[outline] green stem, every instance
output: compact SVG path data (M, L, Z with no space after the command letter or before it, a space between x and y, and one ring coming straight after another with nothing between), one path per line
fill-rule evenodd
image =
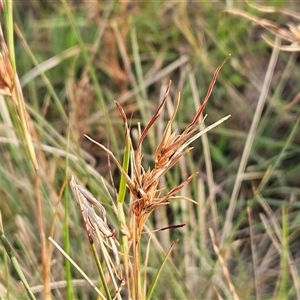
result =
M107 299L112 300L109 289L106 282L105 277L102 266L99 259L96 248L94 243L91 243L91 247L94 257L100 278L104 288L107 298Z
M126 181L125 177L121 174L120 186L119 189L117 205L118 211L118 216L119 228L122 233L122 229L126 229L126 219L124 211L124 203L126 192ZM125 276L127 287L128 294L128 298L131 298L130 292L129 259L129 254L128 237L126 234L122 234L121 242L123 255L123 260L125 272ZM129 132L126 124L125 131L126 129L125 136L125 149L123 159L122 167L125 172L128 173L129 164L130 158L130 145L131 145Z
M3 246L8 256L10 257L12 265L15 270L17 275L24 285L25 288L29 298L33 300L35 300L36 299L31 290L29 285L15 256L12 248L4 234L4 233L0 228L0 239Z

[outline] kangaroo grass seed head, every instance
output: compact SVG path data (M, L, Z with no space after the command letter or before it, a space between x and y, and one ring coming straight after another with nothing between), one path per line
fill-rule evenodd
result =
M218 122L207 128L204 132L199 132L199 126L198 122L209 99L219 71L230 56L230 53L227 57L215 71L202 105L196 113L192 121L184 130L180 135L176 130L172 132L172 125L180 104L180 95L177 100L174 112L167 124L161 140L158 145L154 155L154 168L146 171L142 165L143 154L142 151L142 144L149 131L161 114L164 106L167 100L171 85L170 81L162 101L153 116L143 130L138 140L136 149L134 149L131 142L131 148L132 172L131 177L126 173L111 151L104 146L87 137L108 153L116 163L125 179L131 194L131 211L136 218L136 222L138 234L141 234L143 226L152 211L159 206L168 204L170 200L180 198L173 195L180 191L184 185L188 184L196 174L192 175L179 185L171 190L163 197L162 190L158 188L158 184L161 178L178 162L180 158L192 149L189 145L197 138L207 131L220 123L227 118L224 118ZM120 104L116 103L118 109L125 126L125 134L130 137L129 130L126 116Z
M103 145L85 135L89 139L106 152L116 164L122 175L123 186L125 188L124 179L130 192L130 212L126 221L122 203L118 201L118 214L121 225L119 229L122 233L122 238L120 241L123 251L122 260L124 263L125 276L129 293L132 287L134 298L141 299L147 298L142 293L140 275L140 264L141 260L140 251L140 243L143 232L143 228L149 216L157 207L169 204L171 200L180 199L194 201L184 196L174 196L198 174L196 173L191 175L181 183L169 191L164 192L164 188L159 188L158 186L161 179L179 160L183 156L193 148L189 146L193 141L228 118L228 116L199 131L199 121L210 96L218 74L221 68L230 56L229 54L227 57L215 71L202 105L197 111L192 121L180 134L178 130L172 131L172 124L178 111L180 102L180 95L177 99L174 112L167 124L161 139L157 144L153 159L154 161L154 167L145 169L143 165L143 142L149 131L161 114L168 97L171 85L170 81L162 101L140 135L138 139L136 148L134 148L130 136L130 130L125 112L120 104L116 102L115 103L125 127L125 154L123 164L126 165L130 156L131 164L131 173L128 174L111 151ZM117 267L116 270L120 267L117 245L114 231L110 229L106 222L106 213L104 207L94 198L92 194L83 187L77 184L72 176L70 184L74 195L81 208L83 218L91 242L97 238L102 250L103 254L107 253L106 247L103 247L103 240L111 243L105 243L114 253ZM102 213L102 218L95 213L94 206ZM129 252L130 247L133 251ZM130 257L132 253L132 262Z

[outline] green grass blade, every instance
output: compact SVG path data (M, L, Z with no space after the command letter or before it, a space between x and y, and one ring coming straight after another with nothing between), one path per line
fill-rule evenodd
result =
M280 278L279 299L287 299L288 288L289 266L288 258L289 254L288 229L288 213L286 207L282 207L282 247L281 262L281 266L280 271L281 269Z
M96 248L94 242L91 246L92 251L96 264L100 278L101 281L103 285L107 298L107 299L111 300L112 298L107 284L106 280L101 263L98 256Z
M131 143L130 142L130 138L129 134L126 134L125 139L125 149L124 153L122 166L123 170L127 173L128 172L130 156L130 147ZM118 202L121 204L123 204L125 199L126 191L126 181L124 176L122 175L121 175L119 191L118 198Z
M65 251L69 256L70 254L70 245L69 224L69 213L70 215L69 204L70 195L68 187L66 188L65 191L64 195L65 199L64 204L65 211L64 222L64 245ZM68 259L65 259L65 270L66 276L65 274L66 279L67 287L66 291L68 300L74 299L74 294L72 282L71 267L71 265ZM69 159L68 155L69 153L70 131L68 131L67 141L66 148L66 157L65 161L66 163L65 176L65 180L68 180L68 173Z
M10 257L12 265L17 275L24 285L25 288L29 298L33 300L34 299L36 299L32 292L31 291L30 287L19 264L13 252L13 250L2 230L0 230L0 239L3 246L8 256Z
M23 37L21 32L19 28L17 27L16 26L16 31L23 44L23 46L35 67L38 68L41 76L49 92L49 93L53 99L56 106L65 124L69 123L68 122L68 119L61 102L55 91L53 86L49 79L45 74L42 69L39 69L39 62L38 61Z
M65 251L69 256L70 254L70 245L69 224L69 212L70 214L69 208L69 204L70 194L68 188L65 191L64 195L65 199L64 204L65 211L64 222L64 247ZM69 261L70 260L65 259L65 275L67 287L66 289L67 297L68 300L74 299L74 293L72 284L71 265Z
M159 278L160 275L162 271L163 267L165 264L174 246L177 241L176 241L174 242L173 242L164 259L154 278L148 289L146 297L147 300L151 298L151 294L152 295Z
M125 228L126 224L126 217L124 211L124 203L126 192L126 182L125 177L121 174L120 184L119 189L117 205L118 213L118 220L120 232L122 228ZM126 280L129 281L129 273L128 275L129 265L129 260L130 262L128 251L129 253L128 238L125 234L122 234L121 240L121 244L123 253L122 259L123 259L126 276ZM130 137L129 133L127 129L127 123L125 129L126 130L125 135L125 149L123 159L122 167L127 174L128 172L130 158L130 154L131 144ZM129 282L128 283L128 288L129 286Z
M13 10L12 3L14 2L10 1L6 0L5 2L4 0L4 14L6 27L6 31L8 44L8 49L10 49L10 50L14 49L14 41L13 22ZM10 58L12 66L13 66L14 70L16 69L15 60L15 52L13 51L9 51Z

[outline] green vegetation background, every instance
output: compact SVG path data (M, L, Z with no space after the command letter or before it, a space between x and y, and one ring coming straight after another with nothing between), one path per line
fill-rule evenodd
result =
M300 254L299 250L300 134L298 126L299 108L300 65L297 52L279 52L275 64L270 66L270 59L275 50L262 39L263 34L271 36L266 29L244 18L224 11L232 7L243 10L257 17L271 20L285 28L289 22L297 23L293 18L278 11L273 13L262 12L241 1L98 1L69 1L64 5L57 1L14 1L14 20L23 35L15 35L16 64L28 110L34 125L34 137L40 169L43 215L46 237L53 226L53 238L63 246L66 217L70 235L70 255L91 278L98 281L97 272L81 220L79 208L68 191L68 180L73 173L105 206L111 228L117 228L117 219L111 207L120 177L118 170L103 151L83 137L84 133L107 146L121 162L124 149L124 128L113 100L122 104L135 134L139 124L145 125L158 105L166 88L168 81L172 79L171 98L164 116L159 124L163 126L167 121L176 97L181 93L181 104L176 122L179 132L190 121L204 96L215 69L228 54L233 55L222 69L205 112L206 126L229 114L231 118L192 144L194 148L166 177L162 186L173 188L195 171L200 173L181 194L194 199L199 205L177 200L155 212L148 224L150 229L157 229L176 224L187 224L182 228L158 232L152 237L148 269L149 281L159 266L172 241L178 239L153 295L153 299L217 299L216 291L226 299L231 299L230 287L209 235L209 228L213 229L232 282L240 299L296 299L300 292L299 275ZM36 297L42 299L40 254L33 171L20 134L20 128L12 104L1 98L0 129L0 204L3 227L26 277ZM3 299L16 299L25 296L24 291L12 269L4 250L0 246L0 294ZM51 263L51 280L54 299L65 299L65 288L66 272L63 256L54 248ZM72 284L76 299L96 299L95 292L71 266ZM145 162L151 164L151 156L162 130L159 126L153 129L144 149ZM296 1L262 1L265 6L300 11ZM260 98L266 95L260 114L256 110ZM271 74L266 84L266 75L269 67ZM145 234L145 249L150 238ZM240 164L245 154L245 168ZM249 137L249 132L255 122L256 126Z

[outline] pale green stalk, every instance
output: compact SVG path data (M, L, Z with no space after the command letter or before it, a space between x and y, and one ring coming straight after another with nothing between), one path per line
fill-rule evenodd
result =
M119 189L117 205L118 211L118 215L119 229L121 230L127 228L125 215L124 210L124 203L126 192L126 182L125 178L121 173L121 177ZM126 281L128 296L130 296L130 284L129 265L130 257L129 259L128 237L126 234L122 234L121 241L123 255L122 257L124 265ZM128 173L129 164L130 156L130 149L131 143L129 133L126 126L125 131L126 129L125 138L125 150L123 158L123 162L122 167L125 172Z
M288 225L288 212L285 206L283 206L282 211L282 248L280 268L281 272L280 273L280 282L279 295L278 299L286 299L287 297L288 288L289 268L289 246Z
M64 205L64 214L65 212L64 219L64 247L65 251L69 256L70 254L70 245L69 224L69 201L70 197L69 188L65 189L64 198L65 198ZM68 300L70 300L74 299L74 292L72 282L71 265L68 259L65 259L65 276L67 285L66 294ZM70 130L68 130L66 149L66 157L65 161L66 163L65 171L65 175L66 181L68 176L69 162L69 158L68 153L69 155L70 135Z

